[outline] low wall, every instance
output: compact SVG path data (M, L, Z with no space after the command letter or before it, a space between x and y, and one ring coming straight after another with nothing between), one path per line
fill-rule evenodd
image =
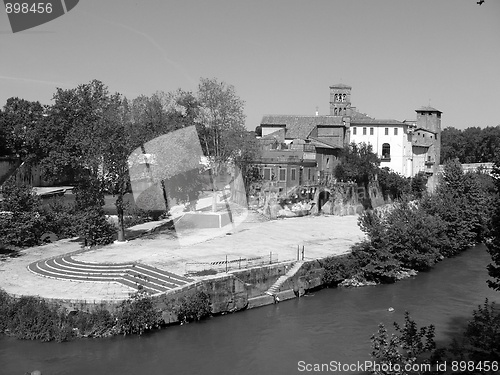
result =
M258 267L242 270L234 271L205 279L176 290L152 297L156 307L162 311L162 317L167 324L178 323L179 321L175 311L180 304L182 299L199 291L203 291L209 295L213 314L222 314L271 304L275 302L273 297L264 293L276 282L279 277L285 274L292 267L293 262ZM304 262L298 272L283 284L276 294L282 301L304 295L307 290L316 288L322 285L323 270L319 260ZM105 309L113 313L123 301L117 300L102 301L82 300L67 300L43 298L48 304L62 306L69 311L79 311L90 312L99 309Z

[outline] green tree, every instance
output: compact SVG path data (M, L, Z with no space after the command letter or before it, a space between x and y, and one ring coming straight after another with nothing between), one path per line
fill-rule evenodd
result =
M373 180L379 171L380 160L374 152L371 144L362 143L358 144L352 143L344 149L340 158L341 162L336 168L334 172L336 178L342 181L354 181L367 187L369 182Z
M38 101L34 102L14 97L10 97L0 112L0 155L13 155L18 157L24 161L28 161L28 156L32 156L36 137L34 131L37 126L44 120L44 108Z
M372 343L372 350L371 355L377 362L380 367L375 367L371 372L378 375L401 375L418 374L423 373L418 371L409 371L415 364L430 363L429 359L425 357L433 353L436 347L434 339L435 335L435 329L433 325L426 326L419 328L414 320L412 320L408 312L406 312L404 325L402 326L395 322L394 325L395 332L391 336L383 324L379 325L378 332L371 337Z
M410 193L411 187L410 180L399 174L391 170L387 167L379 169L378 176L378 181L381 188L384 199L390 198L392 199L396 199L400 198L404 195Z
M11 177L3 186L3 200L0 205L0 211L5 211L9 213L0 214L0 244L18 247L24 247L37 245L41 243L41 237L46 230L47 224L41 206L41 200L33 191L32 187L27 185L21 186L17 186Z
M214 182L220 174L227 172L227 168L228 164L234 164L237 158L241 159L247 138L244 136L247 132L245 127L244 102L236 93L234 86L219 81L215 79L201 79L198 90L197 97L200 104L198 132L204 154L208 159L213 177ZM213 183L213 198L212 210L216 211L216 192L218 187Z
M414 196L419 199L423 196L427 189L427 177L425 173L426 172L420 171L415 176L411 178L411 191Z
M500 291L500 156L497 156L497 159L494 165L493 172L492 171L494 177L497 190L495 209L493 213L490 225L489 232L487 236L486 245L493 262L488 265L488 270L489 276L494 279L487 281L489 287L494 289Z

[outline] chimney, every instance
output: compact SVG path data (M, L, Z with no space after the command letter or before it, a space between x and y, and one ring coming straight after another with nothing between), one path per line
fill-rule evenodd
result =
M317 106L316 109L315 115L318 116L319 116L319 109Z

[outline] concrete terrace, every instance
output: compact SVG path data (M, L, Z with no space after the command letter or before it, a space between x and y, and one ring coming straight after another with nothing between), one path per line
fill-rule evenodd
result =
M233 260L272 256L279 261L297 260L297 246L305 248L305 259L313 259L350 252L350 246L364 237L357 224L358 216L311 216L262 222L255 213L250 212L247 216L238 216L234 223L219 229L192 230L178 226L177 236L169 231L138 238L125 243L116 243L105 247L82 251L79 243L69 240L62 240L55 243L23 250L21 256L0 262L0 287L14 295L37 295L47 298L72 300L105 301L126 299L135 290L134 281L140 278L150 284L145 286L154 294L176 288L202 277L185 277L187 263L208 263ZM159 224L148 223L142 225L143 229Z

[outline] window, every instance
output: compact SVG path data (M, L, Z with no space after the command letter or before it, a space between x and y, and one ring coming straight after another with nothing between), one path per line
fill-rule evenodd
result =
M374 128L370 128L370 135L374 135Z
M311 180L311 168L308 168L308 180Z
M264 168L264 180L271 180L271 169L269 168Z
M355 127L353 127L353 135L356 135L357 133L357 128Z
M335 116L338 115L338 111L337 108L334 108L334 114Z
M385 128L385 135L389 135L389 128Z
M296 179L296 170L297 169L293 168L291 170L291 181L295 181Z
M363 127L363 135L366 135L366 127Z
M280 168L279 171L279 181L286 181L286 169L284 168Z
M398 135L398 128L394 128L394 135Z
M386 143L385 142L382 146L382 159L390 159L390 144Z
M346 100L346 94L342 94L342 102L345 102Z

